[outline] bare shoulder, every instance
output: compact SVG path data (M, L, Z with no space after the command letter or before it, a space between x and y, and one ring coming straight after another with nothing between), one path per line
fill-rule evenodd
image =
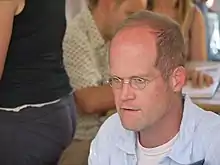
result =
M194 19L199 19L197 18L202 19L203 19L203 15L200 9L199 10L199 6L198 8L195 4L191 4L191 10L194 16Z
M25 0L14 0L16 1L16 7L17 5L16 10L15 16L16 15L20 14L23 10L25 6Z
M10 8L14 11L14 15L17 15L21 13L24 8L25 4L25 0L0 0L0 7L9 8Z
M191 3L190 6L189 10L188 19L190 22L189 24L191 25L188 27L192 28L194 26L198 27L199 26L203 24L204 24L204 17L201 11L195 4Z

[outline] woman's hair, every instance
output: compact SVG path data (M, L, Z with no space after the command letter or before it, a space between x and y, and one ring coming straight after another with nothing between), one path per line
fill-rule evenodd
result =
M177 0L175 5L174 5L176 9L178 14L177 18L178 23L182 24L185 20L189 11L191 7L191 2L192 4L191 0ZM148 0L147 10L153 11L154 7L154 0Z
M100 0L87 0L87 3L90 10L92 10L98 5L99 1Z

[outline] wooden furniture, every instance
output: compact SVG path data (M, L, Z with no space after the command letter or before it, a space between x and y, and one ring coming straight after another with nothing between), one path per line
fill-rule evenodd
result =
M200 106L202 108L206 110L215 112L220 113L220 89L219 87L217 91L214 96L215 97L213 97L209 99L193 99L193 102Z

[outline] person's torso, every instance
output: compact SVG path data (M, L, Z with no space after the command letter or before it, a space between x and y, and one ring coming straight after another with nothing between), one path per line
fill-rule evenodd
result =
M76 139L85 140L90 140L94 138L100 127L105 120L107 116L101 116L97 114L92 115L90 114L88 115L82 112L82 114L79 109L77 117L77 127L76 131L75 136ZM98 71L100 76L98 78L94 77L92 78L94 79L101 84L107 81L108 75L108 62L107 49L107 45L106 45L99 49L94 49L95 51L93 59L94 65L94 67L96 67ZM99 78L100 77L101 77L101 79Z
M6 107L11 108L27 104L34 104L47 102L55 100L70 92L71 88L69 85L69 81L63 65L62 54L62 42L66 26L65 13L65 0L26 0L24 9L20 14L14 17L13 29L10 43L6 59L4 70L0 84L0 107Z
M100 153L100 160L103 156L103 163L105 160L105 164L110 165L143 165L147 164L168 165L203 165L205 157L208 144L212 141L209 139L211 141L206 141L205 144L203 140L200 141L198 140L200 135L195 135L194 139L192 139L192 143L188 144L183 143L182 145L186 145L185 150L184 149L182 155L176 155L174 159L171 155L171 152L175 154L172 150L179 150L178 153L182 151L179 147L178 149L175 144L165 152L163 154L152 157L152 155L144 156L140 156L140 154L137 150L136 153L125 152L124 148L120 148L122 142L123 143L124 143L121 139L113 138L112 139L108 137L106 138L111 139L106 143L108 144L101 144L104 146L108 146L106 152L107 153ZM178 137L176 141L179 143L180 138ZM115 131L115 135L111 135L113 136L117 136L117 131ZM131 144L129 145L134 145L137 147L138 144ZM191 147L191 151L187 149ZM117 139L117 141L114 140ZM200 144L203 143L202 145Z
M152 165L158 165L163 158L167 156L167 155L171 150L176 141L177 137L178 139L178 134L171 139L171 140L164 144L159 146L150 148L146 148L142 146L138 137L137 138L137 144L136 151L137 155L138 165L146 165L146 163Z
M171 149L169 149L164 156L160 158L160 165L203 165L203 163L207 164L218 165L220 161L220 159L216 156L219 150L219 131L215 131L220 129L220 119L218 115L203 110L194 104L192 102L187 96L184 105L183 118L182 118L178 136L172 145ZM90 156L90 161L94 160L94 163L97 159L101 164L112 165L137 165L139 157L137 150L138 145L137 142L137 136L136 132L130 131L125 129L121 123L119 115L115 114L107 119L100 129L92 145Z
M77 119L77 127L76 131L75 136L76 139L85 140L83 139L89 140L93 139L98 131L101 125L104 121L106 118L106 116L101 116L96 114L92 115L90 114L88 115L82 112L82 114L79 109ZM97 69L101 78L101 79L94 77L92 78L94 79L101 84L107 81L108 74L108 63L107 50L107 46L106 45L99 49L96 49L94 54L95 56L93 57L94 67L97 67Z
M92 68L88 68L84 70L90 70L91 72L89 76L91 79L91 84L95 86L99 86L100 85L108 80L108 55L107 48L108 46L104 41L96 25L90 12L87 8L85 8L72 20L73 22L72 26L70 30L75 33L77 33L78 38L84 39L84 42L89 45L92 50L90 51L92 52L89 57L87 56L83 57L83 60L79 61L78 65L80 68L74 68L78 71L78 73L81 67L88 67L86 64L87 62L91 64L92 62ZM89 115L84 113L79 111L78 109L77 118L77 126L75 135L75 139L82 140L92 140L95 136L101 125L106 118L106 116L101 117L100 115L96 114L93 115L89 114ZM74 83L81 84L80 86L85 86L84 82L76 82ZM84 56L82 53L81 57ZM79 80L74 80L76 81L81 81ZM88 85L88 82L85 83ZM89 73L85 73L83 74L87 74ZM88 66L91 67L91 65ZM97 82L95 83L92 82Z

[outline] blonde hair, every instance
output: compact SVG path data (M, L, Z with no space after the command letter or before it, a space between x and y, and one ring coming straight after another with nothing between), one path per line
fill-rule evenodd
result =
M191 0L176 0L174 5L178 15L177 14L177 19L176 21L181 25L183 24L186 19L188 14L190 11L192 3ZM151 11L153 11L154 7L154 0L148 0L148 4L147 9Z
M183 24L187 18L188 14L190 11L192 3L191 0L177 0L178 5L177 3L178 17L179 20L177 21L181 24Z

